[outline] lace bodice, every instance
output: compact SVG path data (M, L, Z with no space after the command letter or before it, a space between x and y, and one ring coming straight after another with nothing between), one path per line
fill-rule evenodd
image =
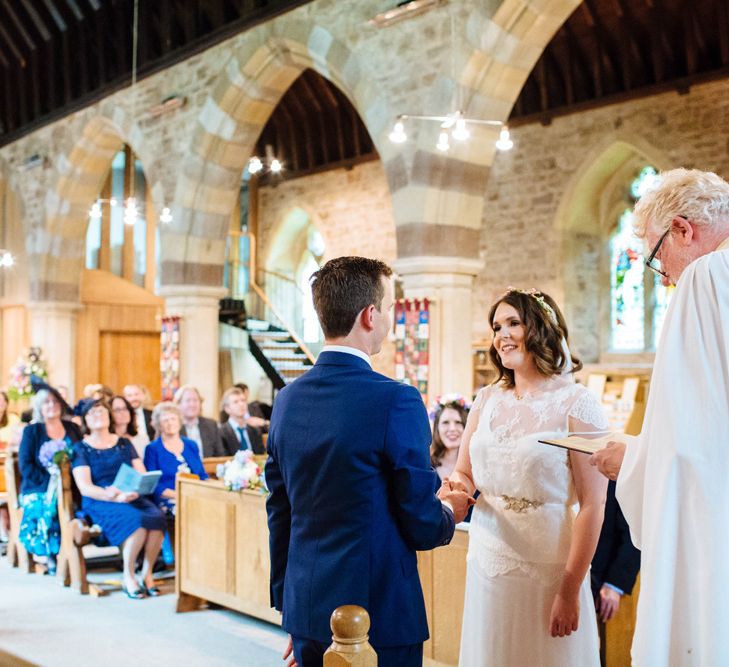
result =
M480 493L472 519L469 557L476 557L485 573L491 576L518 568L538 577L552 577L560 573L568 556L576 498L568 451L539 443L540 438L567 434L571 417L575 427L586 431L607 429L607 421L598 401L582 386L562 377L551 379L543 389L518 401L513 391L494 386L484 388L478 395L473 409L478 411L479 423L471 438L469 449L474 481Z

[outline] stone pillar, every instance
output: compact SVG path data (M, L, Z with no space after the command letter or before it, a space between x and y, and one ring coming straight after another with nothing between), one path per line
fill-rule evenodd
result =
M68 386L70 398L75 396L76 331L77 327L77 314L81 307L79 303L67 302L38 301L29 303L30 345L40 347L48 365L49 383L54 386L63 385Z
M428 298L431 302L429 363L429 400L440 394L457 392L470 399L473 389L472 352L472 289L475 276L482 267L481 260L452 257L423 257L398 258L394 265L403 282L404 294L407 298Z
M165 298L167 315L180 316L180 384L193 384L199 389L205 400L203 404L204 416L217 417L218 412L219 352L219 325L218 321L219 301L228 292L222 287L173 285L160 288L160 296Z

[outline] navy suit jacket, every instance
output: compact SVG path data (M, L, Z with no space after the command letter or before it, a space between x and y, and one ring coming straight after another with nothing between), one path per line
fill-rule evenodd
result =
M424 404L417 390L374 372L364 360L343 352L322 352L313 368L279 392L274 407L269 434L265 477L270 493L267 503L271 561L271 605L283 612L283 628L293 636L330 643L330 616L336 607L352 603L366 608L371 618L370 643L382 647L416 644L428 639L427 621L417 566L416 550L426 550L449 543L454 531L454 515L436 498L439 480L429 461L430 429Z
M620 589L626 594L630 595L640 569L641 553L632 543L628 524L623 515L615 495L616 482L610 481L608 485L603 525L598 543L591 567L591 583L594 597L597 597L603 584L608 583Z

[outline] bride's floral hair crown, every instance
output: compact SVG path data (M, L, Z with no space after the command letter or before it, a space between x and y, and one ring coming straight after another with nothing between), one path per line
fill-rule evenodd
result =
M513 293L520 293L532 297L538 304L542 310L549 318L553 324L558 325L558 318L553 308L545 300L541 292L533 288L526 290L519 289L514 287L508 287L506 293L506 294Z
M431 404L431 408L429 412L429 417L432 422L435 418L437 413L443 408L456 405L467 411L471 409L471 403L467 401L463 396L457 393L443 394L445 395L436 396L435 401Z

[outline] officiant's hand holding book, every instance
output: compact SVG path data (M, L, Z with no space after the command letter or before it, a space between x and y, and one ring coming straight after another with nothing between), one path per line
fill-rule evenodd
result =
M638 437L626 434L619 434L614 438L603 448L591 455L589 463L597 468L599 472L612 481L616 481L620 471L625 453L626 447Z

